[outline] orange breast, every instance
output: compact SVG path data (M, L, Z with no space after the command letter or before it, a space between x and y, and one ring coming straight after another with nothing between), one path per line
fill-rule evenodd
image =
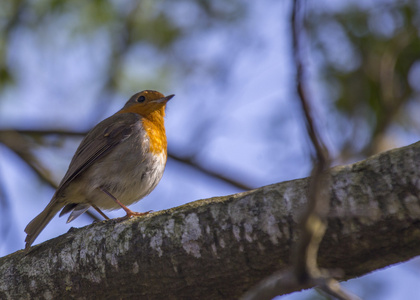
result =
M150 116L142 118L142 124L148 136L149 140L149 148L151 153L158 155L164 152L166 156L167 150L167 142L165 130L163 116Z

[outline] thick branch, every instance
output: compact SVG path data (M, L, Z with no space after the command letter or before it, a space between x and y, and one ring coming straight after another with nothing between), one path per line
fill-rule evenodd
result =
M95 298L111 299L115 298L134 299L235 299L263 278L277 270L289 267L292 245L297 240L296 223L300 211L306 202L308 178L280 183L234 195L197 201L183 206L118 223L112 220L94 224L71 232L35 247L26 256L23 250L0 259L0 299L10 299L44 297L49 298ZM331 208L328 218L328 228L320 247L318 258L320 268L341 268L347 278L353 278L394 263L404 261L420 254L420 142L384 153L352 165L334 168L331 172Z

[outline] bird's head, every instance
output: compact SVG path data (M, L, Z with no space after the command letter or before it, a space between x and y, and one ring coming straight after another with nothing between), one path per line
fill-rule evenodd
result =
M174 95L165 96L159 92L151 90L145 90L135 94L130 98L122 109L117 113L136 113L142 116L146 117L151 114L160 114L163 118L165 111L165 107L167 103Z

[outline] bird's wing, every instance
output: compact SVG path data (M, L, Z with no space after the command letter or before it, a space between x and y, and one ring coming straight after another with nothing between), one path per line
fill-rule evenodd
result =
M82 141L75 153L67 171L58 188L56 194L57 195L71 182L81 174L97 160L107 155L107 153L117 145L132 135L134 130L136 123L140 121L140 117L136 114L132 113L124 113L115 115L102 121L91 130Z

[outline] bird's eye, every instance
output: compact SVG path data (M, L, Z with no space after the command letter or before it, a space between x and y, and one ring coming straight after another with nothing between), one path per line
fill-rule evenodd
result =
M145 101L146 100L145 96L140 96L139 98L138 96L137 102L141 103Z

